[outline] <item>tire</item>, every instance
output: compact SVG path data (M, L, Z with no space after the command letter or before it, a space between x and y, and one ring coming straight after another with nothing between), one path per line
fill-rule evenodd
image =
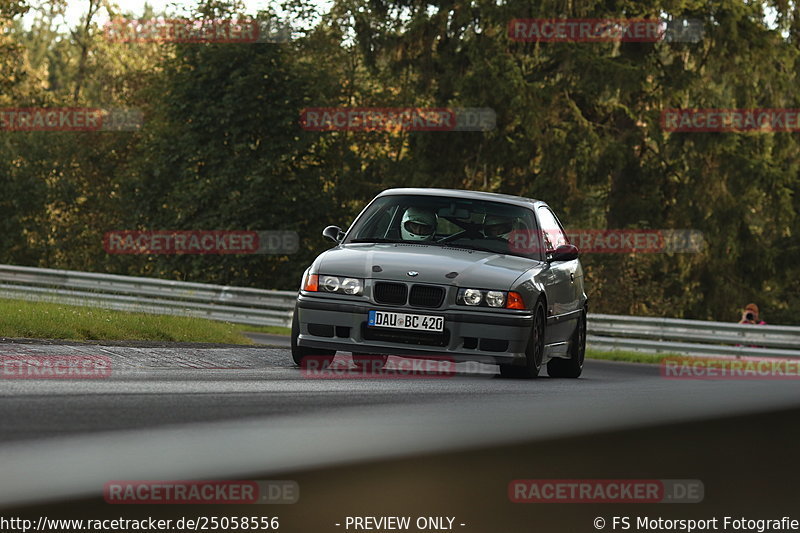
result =
M324 368L330 365L335 356L335 350L330 350L302 347L298 345L298 339L300 331L298 314L296 308L293 314L291 333L291 348L292 358L295 364L301 367L306 367L310 357L314 358L321 363L319 368Z
M570 359L553 359L547 363L547 372L550 377L561 378L577 378L581 375L585 357L586 339L586 313L584 310L581 314L570 344Z
M354 352L352 355L352 359L354 364L361 369L365 369L373 371L381 370L384 366L388 358L388 355L374 355Z
M526 365L500 365L500 375L504 378L527 379L536 378L539 374L542 364L544 348L545 328L545 319L544 306L540 300L536 305L534 313L534 322L531 331L531 335L526 350Z

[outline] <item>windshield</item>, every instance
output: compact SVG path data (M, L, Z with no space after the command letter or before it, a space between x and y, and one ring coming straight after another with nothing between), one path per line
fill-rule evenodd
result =
M504 203L470 199L416 195L392 195L382 197L373 202L356 222L348 234L345 243L416 243L437 246L443 245L539 259L533 251L509 247L509 241L516 232L529 232L535 229L533 212L527 208Z

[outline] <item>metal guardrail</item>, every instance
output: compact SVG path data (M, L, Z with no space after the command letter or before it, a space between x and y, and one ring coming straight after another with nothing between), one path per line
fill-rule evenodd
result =
M0 297L39 301L47 301L73 305L88 306L143 313L191 316L251 325L290 326L296 293L289 291L276 291L116 275L4 265L0 265Z
M0 265L0 297L52 302L155 314L185 315L252 325L290 326L296 295L294 291L277 291L106 274L5 265ZM693 355L787 357L800 357L800 327L763 325L757 326L693 320L589 314L587 342L591 348L610 351L622 350Z
M721 322L649 317L639 317L598 314L589 314L587 342L593 349L609 351L623 350L653 353L670 353L691 355L779 357L800 357L800 326L746 325Z

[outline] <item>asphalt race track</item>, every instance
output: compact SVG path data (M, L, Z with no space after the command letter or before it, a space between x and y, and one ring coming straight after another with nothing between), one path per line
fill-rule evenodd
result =
M0 342L0 355L104 355L113 362L110 378L87 380L0 380L0 507L36 515L46 508L67 514L120 513L120 507L103 504L102 487L108 480L183 479L292 479L300 482L301 500L295 505L270 506L269 512L281 513L284 531L346 531L334 523L351 514L432 513L458 515L461 531L537 531L594 531L591 518L631 511L624 505L510 504L506 494L508 482L518 478L608 478L701 479L706 487L704 504L644 505L650 513L670 514L682 509L701 514L711 505L723 512L800 512L800 468L795 454L800 437L800 382L789 380L664 380L656 366L588 360L581 379L502 380L489 365L442 379L394 379L390 376L355 379L311 379L293 365L287 348L208 345L109 345L32 341ZM282 342L267 335L261 341Z

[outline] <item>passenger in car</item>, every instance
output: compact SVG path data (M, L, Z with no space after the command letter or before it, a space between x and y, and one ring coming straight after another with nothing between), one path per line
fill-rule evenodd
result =
M484 234L487 238L498 238L508 240L514 225L514 221L512 218L495 215L487 215L484 221L484 226L483 230Z

